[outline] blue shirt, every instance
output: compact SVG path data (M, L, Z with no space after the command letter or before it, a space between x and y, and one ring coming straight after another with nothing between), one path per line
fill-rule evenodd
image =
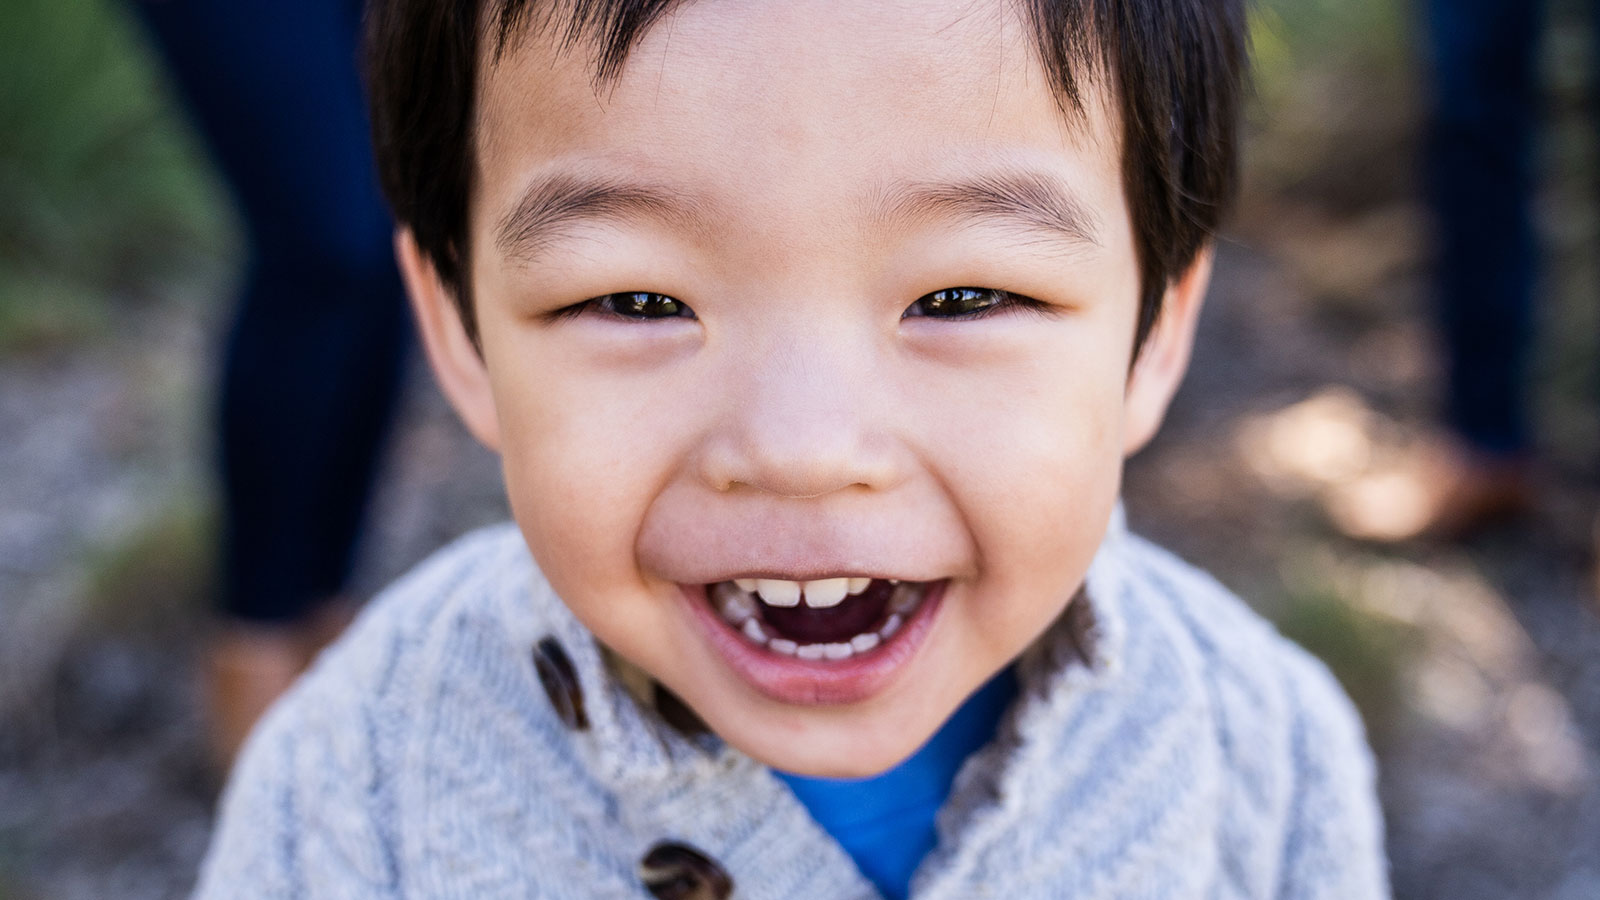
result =
M911 876L937 840L933 819L947 797L958 770L968 757L993 737L1000 720L1018 691L1014 674L1009 666L973 694L923 747L899 765L879 775L862 779L813 778L777 772L815 819L849 853L861 871L891 900L904 900L908 895Z

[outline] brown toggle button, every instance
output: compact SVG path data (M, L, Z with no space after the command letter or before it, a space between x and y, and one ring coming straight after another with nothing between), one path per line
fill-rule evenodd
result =
M575 730L586 730L589 724L586 715L581 687L571 660L555 638L546 636L536 644L533 656L538 677L558 715L567 726Z
M658 714L671 726L685 736L693 737L709 733L709 729L696 713L676 695L658 682L653 685L654 706Z
M640 863L638 869L640 879L653 896L661 900L726 900L732 895L733 880L717 863L693 848L677 842L663 842L654 845Z

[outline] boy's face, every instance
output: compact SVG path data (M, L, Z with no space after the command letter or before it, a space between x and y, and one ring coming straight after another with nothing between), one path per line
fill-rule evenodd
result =
M572 610L602 641L655 676L733 745L778 768L814 775L858 776L883 770L913 752L974 689L1011 661L1055 619L1081 583L1116 503L1123 458L1151 435L1184 366L1205 265L1170 290L1165 318L1129 375L1139 285L1132 232L1120 175L1120 129L1109 97L1091 93L1084 117L1063 116L1012 4L806 2L688 4L650 28L613 84L595 91L587 45L568 52L534 29L483 71L469 271L483 343L480 361L414 244L400 243L433 364L470 428L501 454L513 512L543 572Z

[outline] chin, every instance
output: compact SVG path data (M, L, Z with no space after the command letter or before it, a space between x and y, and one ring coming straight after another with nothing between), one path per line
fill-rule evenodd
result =
M953 703L943 716L907 716L908 706L883 697L884 702L845 709L787 708L757 697L753 706L743 703L720 705L722 715L701 716L724 741L764 765L791 774L817 778L856 779L876 776L898 765L922 747L959 703Z
M931 735L921 735L918 740L906 742L903 734L900 740L873 741L870 746L864 746L859 732L843 735L818 735L808 741L791 743L757 739L748 743L730 738L729 742L763 764L790 774L820 778L843 779L864 779L882 774L910 757Z

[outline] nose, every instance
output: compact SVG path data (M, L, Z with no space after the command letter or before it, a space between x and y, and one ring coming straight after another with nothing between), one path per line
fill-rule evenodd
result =
M797 341L792 334L781 350L753 351L724 373L730 388L722 413L706 439L699 467L702 480L717 491L748 489L794 499L814 498L849 489L885 490L902 480L907 467L891 424L890 391L865 347L823 337Z

